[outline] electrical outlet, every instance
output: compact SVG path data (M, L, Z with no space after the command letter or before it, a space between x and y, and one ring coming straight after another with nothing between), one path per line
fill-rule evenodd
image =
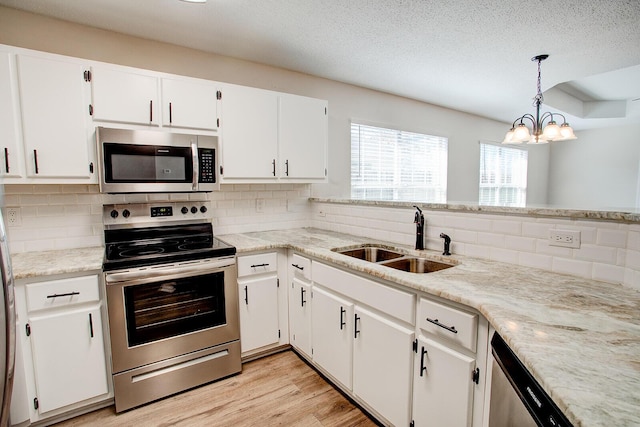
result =
M256 199L256 212L260 213L264 212L265 202L265 200L263 199Z
M7 208L6 211L6 220L7 226L13 227L14 226L20 226L21 224L21 215L20 208Z
M566 230L550 229L549 242L550 246L555 246L573 248L580 248L580 231L570 230Z

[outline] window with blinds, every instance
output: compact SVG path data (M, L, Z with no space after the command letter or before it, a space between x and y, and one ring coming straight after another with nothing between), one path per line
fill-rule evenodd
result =
M496 206L525 207L526 203L527 177L528 152L523 149L480 143L480 176L479 205Z
M355 199L406 201L441 203L446 203L447 177L447 158L448 138L351 123L351 197Z

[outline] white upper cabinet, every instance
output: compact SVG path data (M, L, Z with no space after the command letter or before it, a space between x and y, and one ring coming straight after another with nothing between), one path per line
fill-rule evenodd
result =
M142 70L137 71L114 68L109 68L105 66L92 66L91 71L92 103L92 116L95 121L101 121L148 125L157 126L160 122L159 111L158 78Z
M17 59L18 78L21 108L23 142L26 161L26 176L37 178L79 178L88 179L93 176L89 153L89 140L87 130L88 107L85 96L86 83L83 78L85 68L82 62L63 59L57 59L18 54Z
M276 162L278 141L277 114L278 98L277 93L248 87L233 85L224 85L222 92L222 158L223 176L224 180L235 179L274 179L276 175Z
M219 91L216 82L181 79L162 78L161 82L162 88L162 126L211 130L216 132L218 128L218 117L217 108Z
M222 152L223 182L315 182L326 179L327 139L328 132L327 101L294 95L235 85L223 85L221 107Z
M324 179L326 175L326 167L328 126L327 113L328 101L288 94L279 94L279 143L280 177L287 179L301 178L306 179Z
M19 117L19 106L15 70L14 56L9 53L0 51L0 157L2 160L0 167L0 177L4 178L9 177L22 177L24 173L22 151L22 147L19 128L20 124Z

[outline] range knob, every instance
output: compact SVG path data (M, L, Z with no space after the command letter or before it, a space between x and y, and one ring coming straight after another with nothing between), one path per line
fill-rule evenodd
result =
M124 209L122 213L123 217L125 218L129 218L131 214L131 213L128 209Z
M191 212L192 214L196 214L198 211L197 207L193 206L191 208Z
M183 206L181 209L181 213L183 214L187 214L189 210L188 209L187 207Z
M111 209L110 216L115 219L119 216L117 215L119 215L117 210L113 209L112 211Z
M201 206L200 208L200 212L204 214L205 213L207 212L207 207L205 206Z

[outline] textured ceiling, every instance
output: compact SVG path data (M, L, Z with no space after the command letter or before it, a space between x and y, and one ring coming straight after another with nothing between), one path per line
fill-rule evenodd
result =
M618 100L625 108L626 122L640 123L640 101L629 101L640 97L640 0L448 0L252 0L210 0L205 4L191 4L176 0L0 0L3 5L118 32L267 64L404 96L508 122L525 113L533 111L532 100L536 90L536 64L529 60L537 54L546 53L551 57L542 64L542 86L545 91L557 85L545 108L554 110L550 100L571 96L573 108L569 120L575 128L589 128L621 123L623 119L582 118L581 102Z

